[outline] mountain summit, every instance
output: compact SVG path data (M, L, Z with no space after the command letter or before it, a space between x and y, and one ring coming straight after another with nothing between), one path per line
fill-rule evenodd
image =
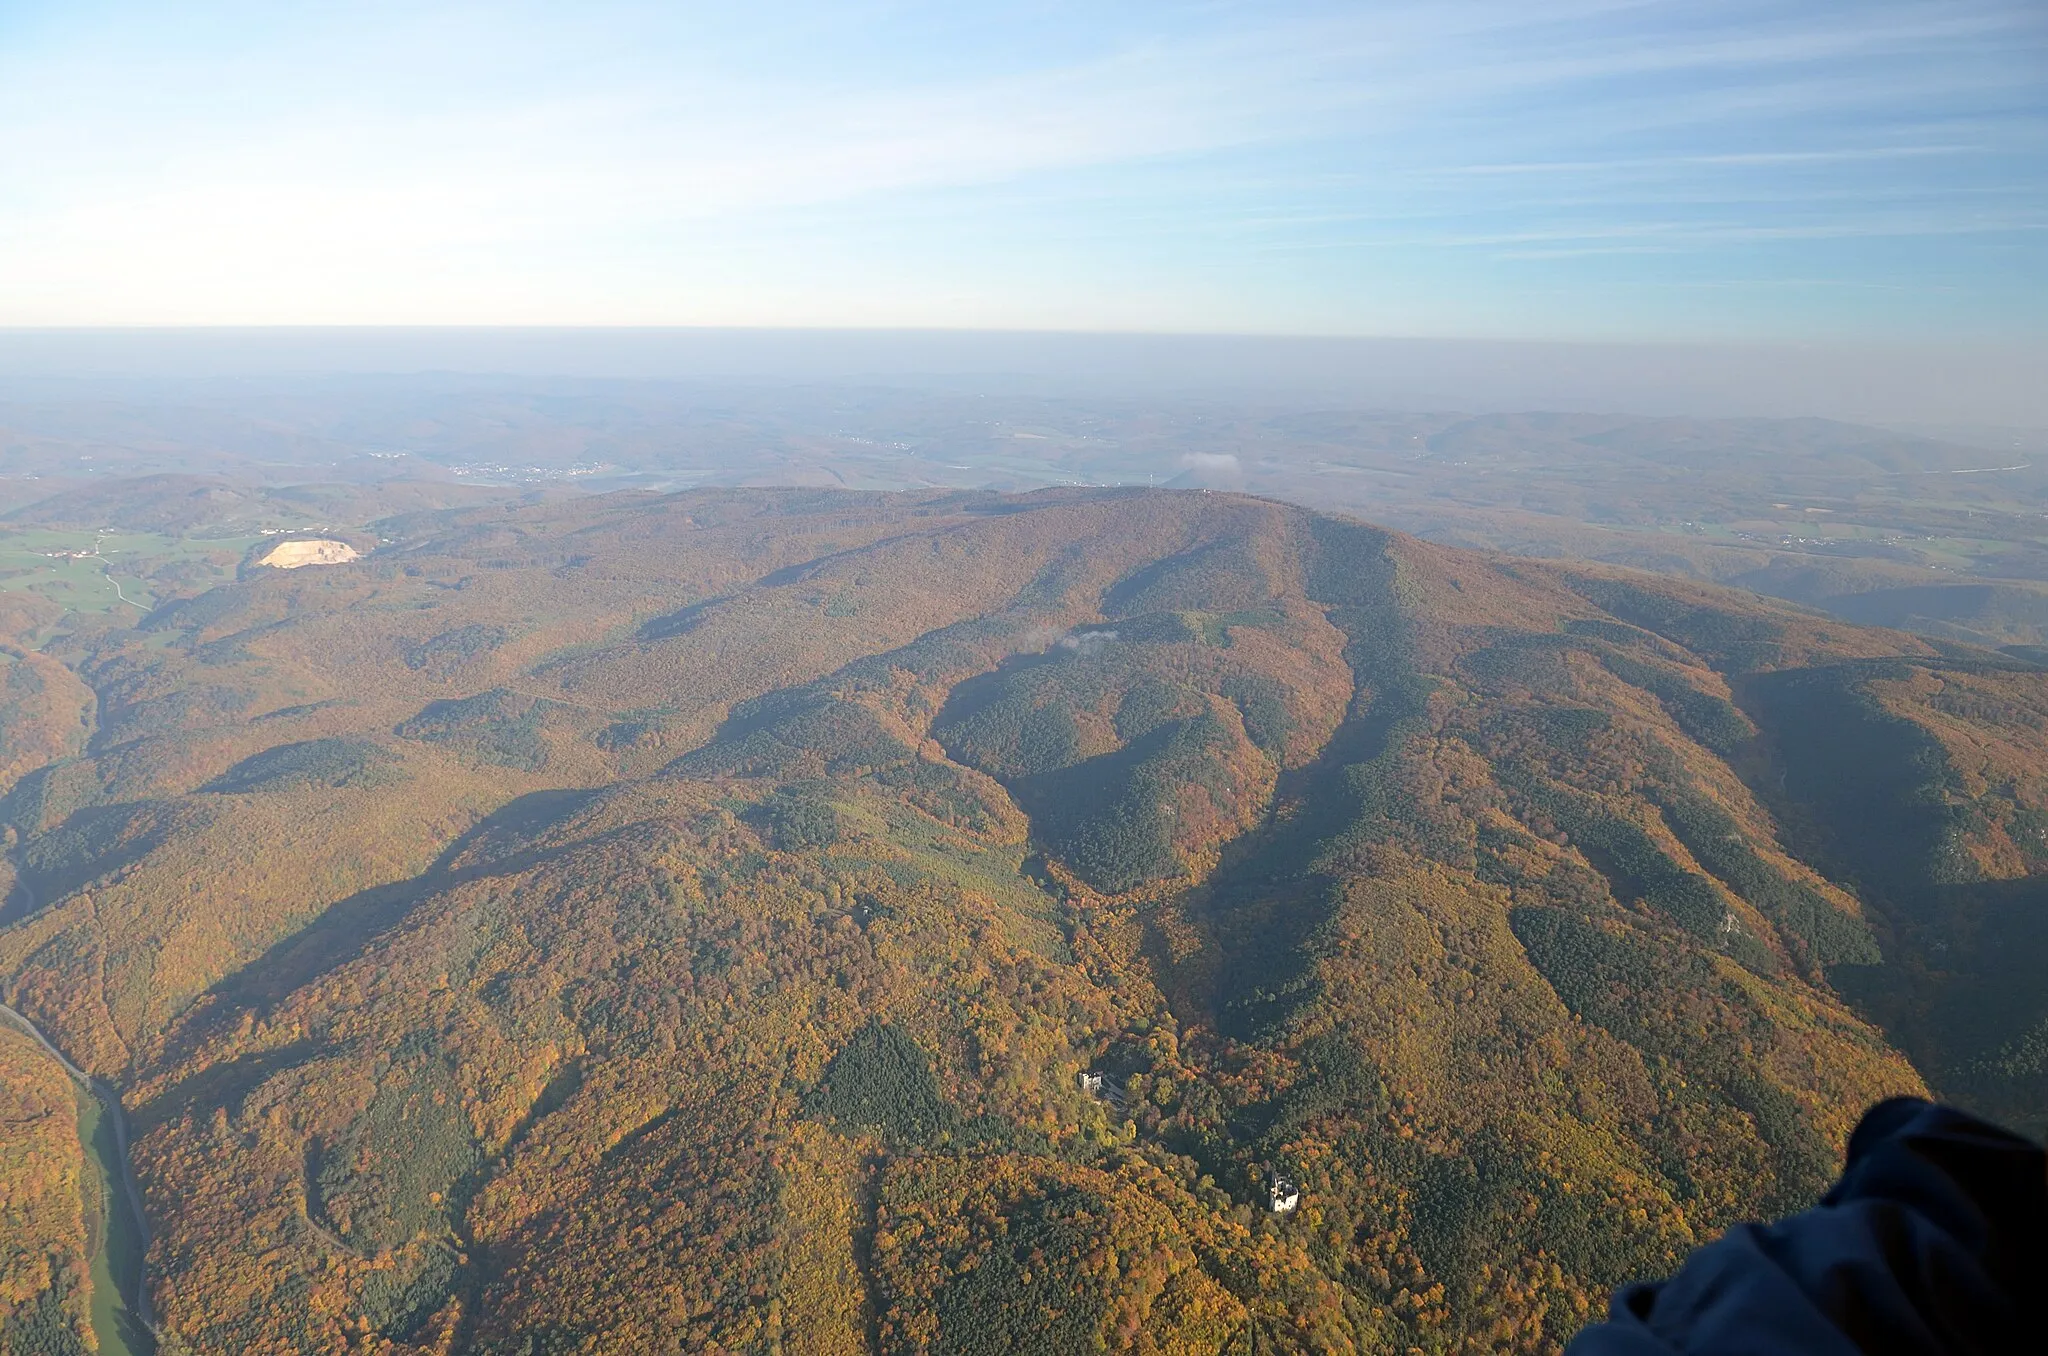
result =
M165 1352L902 1353L1556 1350L1622 1279L1660 1271L1735 1220L1798 1207L1832 1177L1848 1127L1879 1096L1934 1088L2025 1124L2048 1108L2042 1007L2009 979L2048 956L2038 897L2048 862L2048 689L2035 665L1669 579L1458 550L1268 501L1200 491L873 494L742 490L558 500L413 513L376 523L377 550L315 569L267 570L6 660L13 888L0 941L5 1000L123 1098L152 1235L147 1281ZM0 1219L8 1257L56 1258L58 1282L10 1261L0 1283L80 1315L91 1291L76 1231L35 1211Z

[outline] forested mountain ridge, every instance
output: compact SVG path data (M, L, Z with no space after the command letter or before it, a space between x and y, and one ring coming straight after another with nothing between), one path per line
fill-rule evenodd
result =
M0 936L0 991L79 1062L123 1088L153 1229L152 1286L166 1352L1152 1352L1554 1349L1622 1277L1655 1270L1731 1221L1810 1198L1869 1100L1934 1085L2029 1124L2048 1108L2034 883L2048 866L2048 675L2028 664L1665 579L1455 550L1267 501L1210 493L1063 490L1029 495L707 491L425 511L375 523L382 547L353 564L245 576L121 626L19 625L50 762L17 778L4 803L17 879ZM1301 1186L1294 1214L1265 1210L1271 1173ZM33 1243L48 1211L0 1224Z
M26 527L137 530L204 538L327 525L527 494L775 485L887 490L941 486L1018 491L1061 485L1157 485L1239 491L1366 518L1440 543L1597 561L1734 585L1862 622L1993 648L2048 641L2048 558L2036 531L2048 506L2048 445L2040 431L1975 429L1937 437L1818 419L1668 418L1561 412L1416 412L1225 393L1032 394L994 382L971 390L933 385L522 379L438 376L104 384L97 393L0 391L0 579L35 562L6 549Z

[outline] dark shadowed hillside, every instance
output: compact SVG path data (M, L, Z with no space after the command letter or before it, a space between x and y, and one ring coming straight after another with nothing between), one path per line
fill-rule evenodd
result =
M709 490L424 510L382 520L362 561L237 577L128 619L36 620L4 681L10 896L0 941L0 993L80 1063L121 1087L153 1233L149 1283L165 1352L808 1353L1555 1351L1622 1279L1656 1270L1734 1221L1810 1199L1870 1100L1933 1087L2033 1125L2048 1117L2048 1006L2037 882L2048 879L2048 674L2020 659L1851 624L1671 579L1468 552L1263 500L1205 492L1058 490L1034 494ZM54 1120L38 1141L0 1125L0 1154L40 1154L33 1207L0 1215L0 1298L23 1323L77 1326L90 1285L58 1183L77 1134ZM1267 1209L1274 1175L1299 1185L1298 1211Z

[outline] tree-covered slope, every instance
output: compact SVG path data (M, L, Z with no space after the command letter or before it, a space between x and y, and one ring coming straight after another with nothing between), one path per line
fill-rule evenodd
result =
M88 1229L96 1223L85 1149L81 1142L78 1092L69 1074L29 1035L10 1020L0 1016L0 1349L23 1356L72 1356L93 1350Z
M2048 793L2036 770L2048 694L2040 669L1664 580L1461 552L1255 499L1158 492L876 495L728 491L493 506L388 520L360 563L238 580L121 628L54 635L37 653L92 689L91 741L23 777L4 802L22 887L0 938L0 989L79 1060L122 1086L154 1232L150 1277L167 1352L785 1352L1555 1350L1620 1278L1655 1270L1734 1220L1806 1200L1869 1100L1934 1085L2020 1117L2041 1115L2041 985L2019 963ZM1274 1175L1300 1185L1298 1211L1266 1209Z

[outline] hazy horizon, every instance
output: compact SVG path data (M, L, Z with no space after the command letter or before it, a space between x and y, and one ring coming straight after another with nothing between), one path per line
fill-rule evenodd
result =
M0 328L0 401L24 399L69 383L175 381L367 375L874 384L1052 395L1212 396L1415 411L1515 412L1536 410L1690 417L1827 418L1884 425L2048 429L2048 347L1606 344L1367 337L1030 331L731 328L407 327Z
M450 0L256 10L212 0L168 14L126 0L0 10L0 378L446 372L591 378L881 382L1055 393L1222 394L1401 409L1832 418L1888 425L2048 427L2048 14L2024 0L1709 5L1697 0L1580 0L1534 8L1493 0L1123 6L780 3L743 12L604 0L569 15L518 3L485 14Z

